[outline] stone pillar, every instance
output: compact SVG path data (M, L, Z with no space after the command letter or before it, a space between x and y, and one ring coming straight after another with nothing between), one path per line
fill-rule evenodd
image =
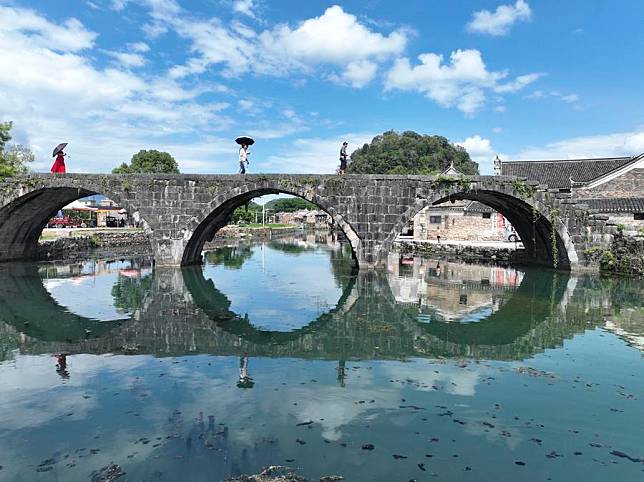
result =
M152 236L152 247L156 266L161 267L177 267L181 266L184 252L187 242L183 237L172 236L172 233L165 230L156 230Z

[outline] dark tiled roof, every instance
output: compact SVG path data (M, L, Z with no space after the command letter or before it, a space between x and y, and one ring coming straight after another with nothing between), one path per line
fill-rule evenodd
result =
M465 207L464 211L468 212L483 213L491 213L495 212L495 210L488 206L477 201L472 201L469 205Z
M597 210L602 213L615 213L619 212L638 213L644 213L644 198L590 198L588 199L576 199L579 203L587 204L590 209Z
M502 162L500 174L505 175L522 177L545 184L550 188L570 188L570 177L573 181L586 183L605 175L628 164L637 157L620 157L616 158L581 159L561 160L527 161L516 161Z

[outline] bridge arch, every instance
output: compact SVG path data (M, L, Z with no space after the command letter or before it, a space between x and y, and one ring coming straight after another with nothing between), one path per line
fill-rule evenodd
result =
M408 222L425 207L436 205L451 201L466 200L477 201L490 207L504 216L512 225L524 244L526 261L563 270L570 270L578 265L579 258L566 224L559 218L557 210L534 197L521 195L511 183L497 183L491 188L486 186L474 187L455 182L443 189L429 189L417 194L415 202L407 207L385 239L376 255L377 259L381 260L391 248L397 236Z
M40 179L18 184L12 189L0 193L0 243L0 261L23 260L35 259L37 255L38 241L49 220L62 208L75 200L94 195L103 195L114 201L142 224L151 240L153 231L147 221L141 217L140 211L136 205L124 191L111 188L93 180L73 178L66 176L53 176L47 179Z
M361 240L352 226L338 211L338 210L314 189L305 185L300 186L293 183L286 187L278 183L262 182L246 182L240 186L218 193L208 205L199 215L191 220L189 227L185 234L186 243L181 263L182 266L201 264L201 253L205 243L213 239L217 231L226 225L230 219L235 209L245 204L254 198L269 194L287 194L299 197L316 205L328 214L336 225L341 229L351 245L353 258L357 261L361 245Z

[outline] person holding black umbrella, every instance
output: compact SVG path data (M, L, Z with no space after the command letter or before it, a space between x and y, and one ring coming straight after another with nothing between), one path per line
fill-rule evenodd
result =
M247 136L240 136L234 141L241 146L239 150L239 161L240 165L239 174L246 174L246 167L248 166L250 153L248 150L249 146L254 144L255 141L251 138Z
M61 143L55 148L53 152L52 157L56 157L51 169L51 173L66 173L66 168L64 159L66 155L63 150L67 145L67 143Z

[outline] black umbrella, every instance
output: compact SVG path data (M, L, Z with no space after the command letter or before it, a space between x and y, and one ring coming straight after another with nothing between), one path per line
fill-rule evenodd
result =
M249 146L254 144L255 140L250 137L246 136L241 136L237 138L236 137L235 142L240 145L245 145Z
M65 148L68 144L69 143L60 143L53 151L52 157L54 157Z

